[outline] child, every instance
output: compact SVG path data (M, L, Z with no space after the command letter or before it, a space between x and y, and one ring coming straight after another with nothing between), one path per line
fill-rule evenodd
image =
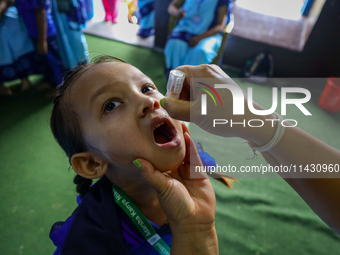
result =
M166 171L178 168L183 162L184 157L189 153L186 147L188 143L183 132L187 131L186 126L168 116L166 112L160 105L159 100L164 97L157 89L150 78L131 65L119 60L109 57L100 57L94 63L81 66L64 78L63 85L59 87L59 94L55 100L51 118L51 129L57 141L65 151L77 175L74 180L77 185L77 190L80 194L81 201L78 207L67 221L55 223L51 230L50 236L57 248L55 254L87 254L158 254L156 250L149 244L129 217L115 202L115 198L127 196L139 209L153 227L158 235L170 246L172 241L172 236L167 217L160 204L155 190L148 185L138 168L140 168L140 162L135 158L141 158L151 162L154 167L160 171ZM120 194L113 196L113 188L122 190ZM91 187L92 179L102 177L99 181ZM212 207L204 211L214 210Z
M117 23L117 19L119 10L119 6L121 2L121 0L102 0L103 6L104 6L105 14L105 21L112 21L112 23Z
M22 26L19 19L17 10L13 5L11 7L12 1L6 1L0 0L0 77L0 95L11 95L12 93L10 88L3 86L3 82L12 81L17 79L21 79L22 83L21 91L27 91L31 86L28 76L34 72L32 67L35 63L35 54L33 42L29 37L25 27Z
M51 1L47 0L16 0L16 5L19 13L27 29L29 35L35 43L36 51L40 58L40 65L44 70L43 72L49 84L54 88L62 82L62 80L64 69L62 61L59 52L56 34L56 29L51 12L52 6ZM46 95L49 97L55 95L54 91Z

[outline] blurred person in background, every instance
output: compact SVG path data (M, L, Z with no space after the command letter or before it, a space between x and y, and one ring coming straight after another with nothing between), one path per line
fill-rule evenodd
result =
M230 0L173 0L168 7L169 14L176 17L179 21L175 28L173 29L165 48L166 72L167 76L171 70L181 65L189 65L210 64L217 54L222 42L222 33L229 19L231 6Z
M26 29L22 24L18 15L17 9L13 6L14 0L0 0L0 77L0 95L12 95L12 90L9 88L4 86L3 82L13 81L11 80L21 79L22 85L21 90L24 91L28 90L31 86L28 76L34 72L32 68L35 64L35 50L33 42L29 36Z
M117 23L117 19L119 10L119 6L121 2L121 0L102 0L103 6L104 6L105 14L105 20L108 21L112 21L112 23Z
M138 5L140 17L139 24L140 24L140 28L138 32L138 35L143 38L146 38L153 35L155 31L154 29L155 23L155 15L154 4L154 0L138 0Z
M74 68L78 65L83 64L88 62L88 49L87 42L82 30L86 26L86 22L93 17L92 1L88 0L52 0L52 15L56 29L56 36L57 36L59 52L65 69L69 70Z
M58 85L61 84L64 72L64 68L61 57L59 53L59 48L56 34L57 32L52 15L52 3L48 0L17 0L16 5L19 13L28 31L29 36L31 37L35 45L36 51L40 58L40 64L44 69L43 73L47 82L40 88L50 87L54 88ZM46 94L47 97L54 97L57 93L55 89L50 93Z

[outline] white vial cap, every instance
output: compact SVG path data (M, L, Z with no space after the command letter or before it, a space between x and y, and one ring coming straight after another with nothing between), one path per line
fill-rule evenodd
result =
M179 70L171 70L170 73L167 85L167 91L170 92L178 94L181 92L183 85L185 77L185 73Z

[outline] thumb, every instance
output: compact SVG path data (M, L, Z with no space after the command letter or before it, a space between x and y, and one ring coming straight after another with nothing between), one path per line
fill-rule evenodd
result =
M176 98L170 97L166 97L160 100L160 102L162 107L168 112L171 117L180 120L189 122L190 120L190 102L188 101L180 100Z
M168 178L163 174L159 171L155 169L151 163L146 160L138 158L138 159L134 160L133 162L135 165L140 171L142 175L145 179L147 183L157 191L157 193L162 194L166 193L168 188L168 184L169 178Z

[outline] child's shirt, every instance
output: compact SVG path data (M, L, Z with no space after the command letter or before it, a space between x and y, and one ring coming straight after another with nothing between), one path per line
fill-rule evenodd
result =
M46 13L47 31L46 37L50 37L56 34L56 29L51 12L52 5L51 0L16 0L16 6L18 10L19 14L23 20L25 24L29 34L31 37L36 38L38 37L38 34L36 22L36 17L35 10L38 9L45 9Z
M54 255L60 254L64 255L68 254L73 255L99 254L104 255L106 254L133 255L137 254L142 255L158 255L158 253L144 238L130 219L120 207L114 201L111 182L104 176L90 190L78 207L68 219L64 222L58 222L53 225L50 234L50 238L57 247ZM170 247L171 246L172 236L169 224L160 227L154 223L149 221L156 231Z
M122 226L123 236L125 240L125 243L131 255L139 255L143 254L152 255L160 255L145 239L138 230L137 228L123 210L117 205L117 209L121 226ZM155 230L163 239L170 247L172 240L172 235L171 230L169 224L163 225L165 226L160 226L151 221L149 221L152 226Z

